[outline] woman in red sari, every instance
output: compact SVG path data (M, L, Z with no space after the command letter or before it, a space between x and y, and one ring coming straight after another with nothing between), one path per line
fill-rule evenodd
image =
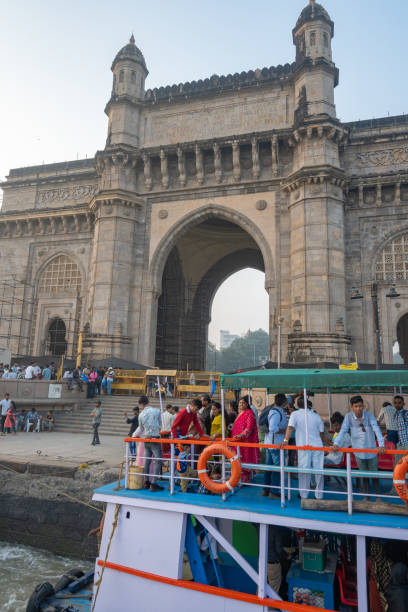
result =
M231 436L234 440L252 443L258 443L258 431L255 416L246 398L242 398L239 402L238 409L239 412L232 429ZM259 448L253 447L240 447L240 451L241 461L245 463L259 463L260 459L260 452ZM242 469L242 482L249 482L251 478L251 470L246 469Z

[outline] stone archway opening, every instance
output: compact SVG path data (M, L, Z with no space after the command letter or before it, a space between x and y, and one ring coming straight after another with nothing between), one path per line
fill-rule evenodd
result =
M61 318L57 317L51 321L48 328L47 341L47 353L51 355L61 355L66 354L67 347L66 332L67 332L65 322Z
M399 350L399 354L404 364L408 364L408 312L399 319L397 326L397 341Z
M239 225L214 215L191 227L184 232L174 245L165 264L162 279L161 294L158 301L155 365L162 368L192 369L205 370L208 341L208 328L211 317L211 308L214 297L218 289L227 278L236 272L245 268L253 268L265 273L265 265L261 250L253 237ZM239 296L231 296L231 308L239 308Z

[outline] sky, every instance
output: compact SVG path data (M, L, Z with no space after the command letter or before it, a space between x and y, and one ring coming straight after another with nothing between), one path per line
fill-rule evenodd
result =
M10 168L93 156L105 144L107 119L103 111L111 90L111 63L116 53L128 40L132 32L145 57L150 74L146 83L148 88L208 77L215 73L220 75L292 62L294 54L291 31L307 0L205 0L156 0L148 2L139 0L35 0L0 0L0 22L3 26L0 41L0 180L4 180ZM338 118L345 121L408 113L408 85L405 48L408 2L404 0L325 0L323 4L335 23L335 36L332 44L334 60L340 71L340 82L335 91ZM267 326L267 299L259 273L244 271L224 282L214 301L210 338L218 342L219 328L226 328L235 333ZM242 287L248 288L254 306L250 313L231 318L231 291L235 297Z

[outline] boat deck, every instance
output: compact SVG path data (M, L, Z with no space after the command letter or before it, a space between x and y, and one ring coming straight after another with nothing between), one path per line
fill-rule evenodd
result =
M296 492L292 494L292 499L282 508L279 500L261 496L262 487L242 487L224 501L221 495L207 495L196 493L182 493L178 487L171 496L166 483L163 491L153 492L144 489L138 490L116 489L117 482L100 487L93 492L95 500L122 504L217 517L279 525L296 528L300 527L322 531L408 540L408 507L407 515L377 514L358 512L348 516L347 512L306 510L302 508ZM346 497L327 492L323 499L346 499ZM398 497L390 502L401 506L401 501ZM383 481L388 488L390 482ZM163 487L163 480L159 483ZM124 481L120 484L124 487ZM258 475L255 482L259 479Z

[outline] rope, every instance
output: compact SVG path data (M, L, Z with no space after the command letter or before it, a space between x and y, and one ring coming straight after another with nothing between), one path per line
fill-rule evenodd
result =
M94 584L97 588L93 602L91 612L93 612L95 607L100 588L102 581L104 571L107 562L111 544L113 537L115 531L118 523L118 519L120 508L120 504L116 504L114 519L112 525L112 530L107 547L105 558L103 562L102 569L100 577Z
M121 486L120 483L121 482L124 465L126 462L127 461L122 461L121 463L120 472L117 485L113 490L113 491L117 491L124 487Z
M78 498L52 486L40 480L39 479L38 483L51 490L60 494L77 503L81 504L99 512L103 514L104 512L103 510ZM12 468L0 464L0 468L20 475L28 476L28 474L22 474L16 470Z

